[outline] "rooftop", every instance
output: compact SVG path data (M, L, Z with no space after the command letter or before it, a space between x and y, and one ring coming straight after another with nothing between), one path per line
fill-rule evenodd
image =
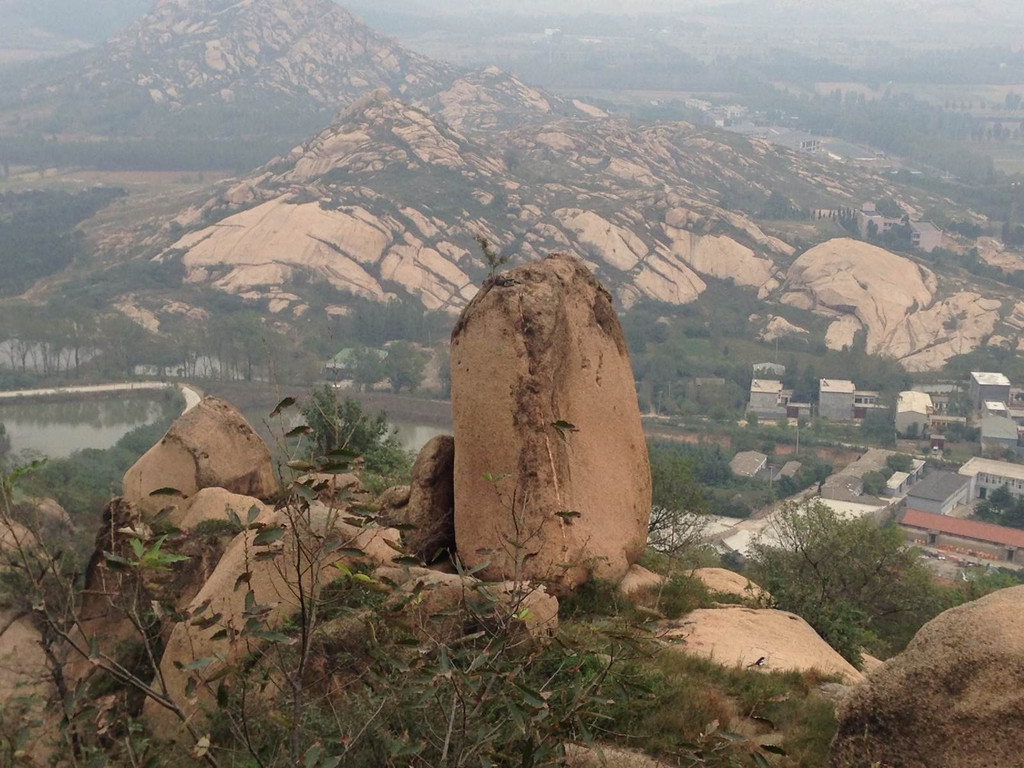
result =
M846 380L838 380L820 379L820 392L852 394L856 391L854 382Z
M984 401L983 406L985 410L1002 413L1007 413L1008 411L1006 404L998 401Z
M898 413L913 412L926 414L933 409L933 403L930 395L924 392L912 391L904 391L899 394L896 409Z
M751 383L750 392L755 393L777 394L781 392L783 386L781 381L761 379L753 379Z
M1018 425L1013 420L1006 416L987 415L983 417L981 424L981 439L1018 440Z
M942 230L933 223L924 221L920 221L916 222L911 222L911 228L919 233L926 232L936 232L941 233Z
M1011 382L1004 374L996 372L971 372L971 378L981 386L1010 386Z
M730 462L730 468L733 473L739 476L746 477L753 477L764 468L767 462L767 456L762 453L754 451L739 452Z
M971 459L959 469L959 474L968 477L973 477L980 473L1011 479L1024 480L1024 465L997 460L980 458Z
M778 477L792 477L796 475L802 467L802 463L798 461L788 461L783 465L778 474Z
M891 490L897 489L910 477L909 473L903 472L894 472L887 482L887 488Z
M916 498L924 500L943 502L962 490L971 481L968 477L950 472L940 471L930 472L923 480L911 487L908 493L908 506L912 506L911 499Z
M1024 548L1024 530L1008 528L985 522L929 513L908 508L905 512L901 524L905 526L935 531L937 532L1015 548Z

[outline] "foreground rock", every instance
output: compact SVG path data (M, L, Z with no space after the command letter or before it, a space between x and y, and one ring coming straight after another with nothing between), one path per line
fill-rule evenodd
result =
M521 631L530 637L541 638L553 635L558 627L558 600L539 585L482 582L472 577L422 568L387 565L376 569L373 577L395 588L391 603L403 605L405 614L417 634L436 640L440 637L456 640L464 635L466 625L500 621L498 631L507 632ZM418 596L410 602L409 595Z
M701 581L711 592L734 596L755 601L767 600L771 598L768 592L742 575L723 568L697 568L691 575Z
M651 499L650 470L626 343L609 295L578 259L558 255L502 274L488 282L458 320L452 336L451 378L455 444L455 535L460 557L470 566L487 564L482 575L489 580L521 578L575 586L593 575L611 581L620 580L645 548Z
M582 745L571 744L566 746L566 767L571 768L669 768L669 764L659 761L640 752L622 749L607 745L602 745L601 751L603 755L596 750Z
M863 680L863 675L833 649L800 617L784 611L738 607L726 607L713 609L697 609L681 620L665 623L664 638L677 643L673 648L707 658L725 666L751 667L765 671L816 671L824 674L842 676L846 682L857 683Z
M839 726L829 758L829 768L855 768L879 765L906 768L975 768L1022 765L1021 736L1024 732L1024 585L996 592L976 601L944 612L921 629L904 651L867 677L869 682L846 699L838 712Z
M410 552L425 562L432 562L439 554L455 552L454 507L454 468L455 452L454 437L447 435L438 435L429 440L420 451L413 466L409 498L404 510L404 522L415 527L404 535L406 545Z
M298 610L299 561L303 583L316 583L321 590L343 573L332 565L340 560L335 550L321 546L325 536L338 535L345 551L360 550L363 554L343 557L351 566L359 562L373 566L387 564L397 557L398 532L391 529L371 528L359 529L340 521L337 511L317 502L311 507L305 529L291 531L285 511L274 513L267 523L287 526L282 542L264 546L256 542L257 531L252 530L237 534L189 606L191 612L207 606L190 621L181 621L171 631L160 664L160 676L171 699L184 703L189 717L201 717L204 708L215 705L211 690L199 684L195 695L187 694L189 678L195 673L209 680L245 656L259 651L263 644L260 636L240 632L247 622L246 595L251 592L254 604L265 608L262 620L268 628L277 628ZM145 714L154 734L161 739L172 740L184 737L185 732L176 717L150 700L146 702ZM182 668L201 659L210 660L194 672ZM279 549L282 556L264 560L257 554Z
M268 448L240 413L229 403L214 397L205 397L200 404L176 420L160 442L143 455L125 475L123 481L123 494L126 500L135 504L144 512L155 513L175 497L150 495L159 489L172 488L188 499L202 488L217 487L242 495L266 498L276 491L277 485Z

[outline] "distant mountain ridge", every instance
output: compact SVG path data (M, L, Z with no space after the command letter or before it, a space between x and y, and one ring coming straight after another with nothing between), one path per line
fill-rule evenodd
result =
M373 31L331 0L159 0L151 11L100 48L50 63L33 73L21 73L16 95L9 86L3 103L9 113L28 106L43 110L51 131L107 135L153 134L173 123L184 132L230 133L258 132L321 112L323 121L365 92L381 87L409 97L438 89L455 76L451 67L406 50L392 40Z

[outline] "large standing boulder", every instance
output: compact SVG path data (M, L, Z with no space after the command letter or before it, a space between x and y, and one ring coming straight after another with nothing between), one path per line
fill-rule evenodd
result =
M491 278L461 315L451 338L451 382L455 439L455 535L459 556L470 566L488 564L481 574L488 580L524 578L572 587L592 576L617 582L645 549L651 501L650 471L628 351L610 296L578 258L556 255Z
M838 713L839 727L829 756L829 768L855 768L879 765L906 768L975 768L1022 765L1022 735L1024 731L1024 585L998 591L978 600L946 611L921 628L904 651L870 674L866 683L843 700Z
M412 468L409 500L402 513L403 522L414 527L406 532L404 538L407 549L422 560L429 562L440 552L455 552L454 511L454 438L449 435L438 435L429 440L420 451Z
M158 444L141 457L123 478L123 496L148 514L158 511L169 501L167 496L150 496L152 492L166 488L175 489L187 498L206 487L220 487L237 494L265 498L273 494L277 487L270 451L239 411L225 401L214 397L205 397L200 404L177 419Z

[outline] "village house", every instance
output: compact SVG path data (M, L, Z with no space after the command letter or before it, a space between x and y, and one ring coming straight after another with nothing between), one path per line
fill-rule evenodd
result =
M971 459L961 467L958 473L971 479L971 499L985 499L996 489L1006 487L1013 496L1024 499L1024 465L990 459L976 458Z
M907 493L905 501L907 508L942 515L949 515L957 506L969 503L971 499L971 483L969 478L956 473L941 471L932 471L922 480L910 487Z
M974 410L980 410L986 401L1008 403L1010 399L1011 382L1004 374L996 372L970 372L969 397Z
M952 549L998 561L1020 562L1019 552L1024 548L1024 531L979 521L949 516L909 508L904 511L900 524L909 540L920 545Z
M899 394L896 407L895 426L897 432L901 435L922 435L927 432L934 409L932 398L928 393L913 391L904 391Z

